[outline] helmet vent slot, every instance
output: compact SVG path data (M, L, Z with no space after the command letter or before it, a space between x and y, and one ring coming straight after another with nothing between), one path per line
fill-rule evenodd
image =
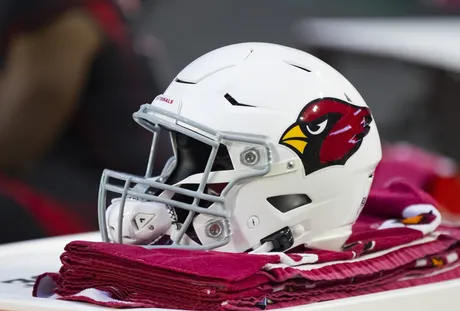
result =
M288 64L294 67L307 72L311 72L311 70L305 68L297 65L291 64L290 63Z
M186 81L176 78L175 81L176 83L189 84L197 84L194 82Z
M310 197L305 194L290 194L286 195L275 196L267 198L267 201L274 207L282 213L286 213L291 211L299 207L312 203Z
M255 106L244 104L239 102L235 99L229 94L228 93L224 95L225 99L227 99L227 100L230 104L234 106L249 107L255 107Z

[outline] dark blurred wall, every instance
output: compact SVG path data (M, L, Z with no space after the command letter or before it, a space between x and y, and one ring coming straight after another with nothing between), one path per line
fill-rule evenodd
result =
M428 15L437 12L431 7L423 4L432 0L331 0L222 0L146 0L142 16L142 29L147 32L153 34L163 40L167 48L171 74L175 74L195 58L215 48L233 43L247 41L265 41L293 46L294 42L291 33L292 23L299 19L310 16L391 16Z

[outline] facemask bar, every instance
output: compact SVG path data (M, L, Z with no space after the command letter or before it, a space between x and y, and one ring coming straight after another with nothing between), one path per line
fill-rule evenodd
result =
M121 203L118 221L119 228L122 228L125 203L129 197L146 201L152 201L189 211L188 215L178 233L175 237L172 245L141 245L148 248L163 248L167 247L208 250L225 245L230 241L230 228L225 236L220 240L207 245L183 245L179 244L191 224L196 213L201 213L221 218L225 223L229 223L230 212L226 207L226 195L236 183L242 180L264 175L270 172L272 159L271 154L271 149L264 137L246 134L219 132L200 124L187 119L177 114L146 103L133 116L134 120L142 126L153 133L152 145L149 156L149 162L147 166L145 177L108 170L104 170L101 180L99 192L98 209L99 227L103 241L110 242L108 231L106 215L107 201L107 191L113 192L121 195ZM152 178L150 177L152 173L158 134L160 130L160 125L188 136L212 147L211 152L197 190L195 191L165 184L164 181L171 172L174 164L173 160L168 161L170 168L163 170L162 175ZM204 193L219 147L223 141L230 142L244 143L257 146L265 149L266 158L262 165L252 166L249 172L230 181L219 196L211 195ZM158 196L139 191L150 187L188 196L193 198L193 202L190 204ZM198 206L201 199L217 204L220 208L212 210ZM207 134L205 137L187 128L177 125L179 121ZM123 187L109 183L109 177L124 182ZM122 242L122 230L119 230L118 242ZM174 121L167 121L157 116L166 116ZM131 188L132 183L137 185Z
M152 177L153 167L155 156L155 147L157 144L158 137L161 130L158 126L156 126L154 131L151 145L148 162L146 171L145 176L145 178L150 178Z

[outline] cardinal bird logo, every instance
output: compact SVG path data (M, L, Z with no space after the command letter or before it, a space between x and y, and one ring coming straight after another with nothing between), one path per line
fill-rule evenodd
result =
M302 160L306 175L326 167L334 165L344 165L349 158L359 149L365 136L370 132L370 124L373 120L370 110L365 107L360 107L336 98L321 98L308 103L301 111L295 123L290 126L283 134L279 143L288 147L294 151Z

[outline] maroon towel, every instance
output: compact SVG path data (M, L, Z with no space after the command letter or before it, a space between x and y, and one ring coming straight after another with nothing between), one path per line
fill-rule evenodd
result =
M288 253L256 254L236 254L208 251L194 251L163 249L159 250L149 250L139 247L97 242L76 241L69 243L61 257L62 265L59 273L47 273L38 278L34 288L34 296L68 300L86 301L95 304L114 307L148 307L202 310L248 310L271 309L359 295L455 278L460 276L459 247L460 229L440 226L441 218L434 201L428 194L404 182L395 180L372 191L361 216L354 226L352 235L341 252L316 251L298 247Z

